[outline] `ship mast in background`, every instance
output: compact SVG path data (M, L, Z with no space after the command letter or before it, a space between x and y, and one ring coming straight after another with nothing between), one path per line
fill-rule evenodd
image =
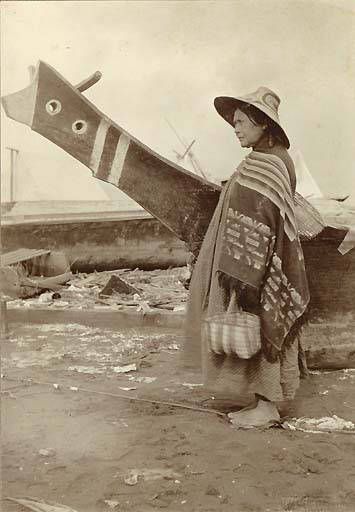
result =
M184 152L180 154L177 150L173 150L176 155L176 160L179 165L184 161L187 156L191 164L195 173L201 175L204 179L209 180L204 171L203 170L201 165L192 151L192 147L196 141L194 138L190 144L188 144L184 141L170 121L165 117L166 122L175 134L181 144L184 148Z
M16 148L10 147L6 147L6 148L10 153L10 188L9 201L14 203L15 199L15 176L17 160L19 154L19 150ZM4 195L6 196L5 192Z

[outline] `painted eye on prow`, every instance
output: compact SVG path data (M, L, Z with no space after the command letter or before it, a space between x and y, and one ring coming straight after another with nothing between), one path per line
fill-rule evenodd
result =
M79 134L84 134L87 130L87 122L83 120L76 120L72 125L72 129L74 133Z
M61 111L62 107L62 106L59 100L53 99L46 103L46 109L47 113L51 115L55 115L59 113Z

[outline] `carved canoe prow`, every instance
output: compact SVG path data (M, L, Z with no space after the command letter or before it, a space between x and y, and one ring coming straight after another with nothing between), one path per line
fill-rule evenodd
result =
M7 115L14 120L27 125L60 147L91 170L94 176L119 188L169 228L193 250L200 245L218 200L220 187L203 179L162 157L140 142L103 114L79 92L97 81L98 73L77 86L73 86L48 64L39 61L31 84L21 91L2 98L2 102Z

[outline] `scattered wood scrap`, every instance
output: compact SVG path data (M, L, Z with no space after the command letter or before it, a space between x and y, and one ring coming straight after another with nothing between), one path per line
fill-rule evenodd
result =
M116 275L112 275L102 290L99 295L101 297L110 296L116 293L121 293L126 295L135 294L135 293L139 294L139 290L127 282Z
M123 269L119 269L112 271L95 272L91 274L79 273L75 274L65 273L54 277L63 278L63 281L50 278L42 278L38 276L28 275L19 269L19 277L15 272L15 280L23 283L21 289L12 296L21 300L26 297L27 307L42 307L47 303L51 308L98 309L104 308L113 310L138 311L145 313L151 311L183 311L186 303L188 293L182 282L189 276L189 270L186 266L177 268L161 269L150 271ZM50 293L38 297L45 289L51 292L60 291L61 300L52 302ZM12 272L17 271L17 266L12 266Z
M50 502L39 499L27 497L16 497L14 498L10 497L6 497L5 499L12 502L16 503L29 510L36 512L78 512L70 507L56 503L50 501Z
M21 285L22 289L22 295L24 299L25 289L29 288L33 293L38 294L44 291L56 291L62 289L62 286L68 282L73 276L71 272L67 272L57 276L50 277L46 277L33 276L30 278L23 278ZM31 292L29 296L33 296Z
M31 260L50 254L51 250L44 250L42 249L38 250L22 248L14 251L7 252L3 254L1 254L0 259L0 263L1 267L6 266L12 265Z
M40 294L45 291L57 291L74 276L69 272L70 266L67 258L63 252L52 252L46 249L35 250L22 248L17 250L5 253L1 255L0 267L1 293L2 300L12 300L18 298L23 299L33 297Z

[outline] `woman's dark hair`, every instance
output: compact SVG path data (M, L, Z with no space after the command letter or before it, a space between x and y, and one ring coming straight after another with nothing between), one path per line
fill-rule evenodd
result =
M256 125L263 126L267 125L267 133L273 138L283 143L283 138L278 127L276 123L265 114L253 105L246 103L240 103L237 108L245 114L246 114L252 123Z

